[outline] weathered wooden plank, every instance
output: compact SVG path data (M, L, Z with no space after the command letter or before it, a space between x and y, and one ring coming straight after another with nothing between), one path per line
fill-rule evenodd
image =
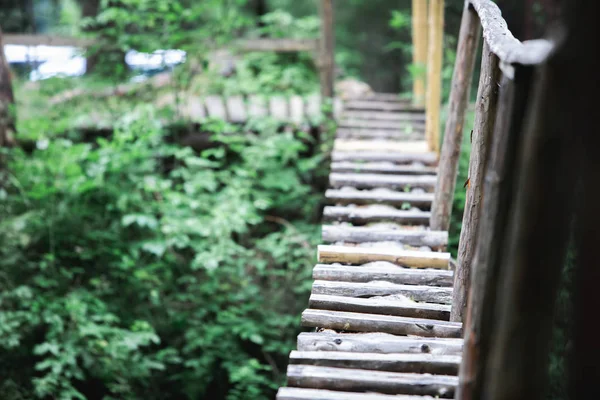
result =
M234 42L234 46L238 49L245 52L300 52L304 51L311 52L318 50L318 40L314 39L281 38L277 39L262 38L258 39L244 39Z
M384 354L395 353L409 353L413 354L426 353L441 355L461 355L463 347L463 339L411 337L397 336L385 333L337 333L326 331L324 332L301 332L297 339L297 347L299 351L336 351L361 353L380 353Z
M358 128L377 129L402 130L408 126L423 127L424 123L420 121L393 121L377 120L373 120L353 119L345 118L340 120L339 127L346 128Z
M404 301L408 304L415 302L423 302L441 304L451 304L452 300L452 288L448 287L440 287L417 285L409 285L397 284L384 281L362 282L347 282L325 281L317 280L313 282L312 293L317 294L333 296L341 296L363 298L382 296L391 300Z
M232 96L227 98L226 102L229 118L231 122L242 123L246 122L247 118L246 108L245 103L242 96Z
M279 96L272 96L269 101L269 109L271 117L284 121L288 119L288 103L285 97Z
M432 216L430 225L432 229L445 231L449 229L450 219L458 170L458 163L463 134L463 128L479 38L480 26L478 17L465 1L459 35L457 54L455 63L448 109L448 117L446 122L442 148L440 156L438 180L434 203L432 209Z
M227 112L222 96L207 96L203 99L207 110L208 117L212 118L216 118L226 120L228 119Z
M432 395L447 398L453 397L457 381L456 377L440 375L417 374L337 368L302 365L289 365L287 371L288 385L309 388L349 391L359 391L378 392L392 394Z
M405 112L392 112L370 111L360 111L348 110L343 113L343 118L349 120L357 119L358 120L375 120L398 121L418 121L422 122L425 121L425 113Z
M305 98L305 115L310 119L314 119L321 116L321 97L318 95L310 95Z
M397 192L389 190L383 190L379 189L375 190L342 190L328 189L325 194L326 199L331 203L346 204L384 204L397 206L401 206L405 204L420 208L430 208L433 198L433 193L427 193Z
M322 263L335 263L364 264L375 261L387 261L401 266L419 268L448 268L448 265L450 257L450 253L412 251L389 249L357 247L321 245L318 246L318 261Z
M387 102L391 102L410 105L410 99L406 98L400 98L399 94L393 93L389 93L373 92L375 93L366 94L359 99L363 100L372 101Z
M332 161L378 161L391 162L401 164L405 164L415 162L419 162L428 165L433 165L437 164L437 157L435 153L408 153L388 152L364 151L344 152L334 151L332 154Z
M425 141L401 141L379 140L336 139L334 142L334 151L369 151L392 152L423 153L428 153L429 150Z
M395 175L375 174L363 173L359 174L349 173L331 173L329 177L329 183L334 188L338 188L348 186L358 189L386 188L398 190L403 190L407 188L421 188L427 190L434 190L437 178L435 176L421 175Z
M407 140L421 140L424 136L424 128L416 126L411 126L409 125L399 130L378 129L358 128L339 128L336 133L337 138L362 139L384 139Z
M396 111L420 113L424 113L425 111L423 107L416 106L416 107L408 103L402 102L394 102L384 101L368 100L352 99L354 100L349 100L344 103L344 108L347 110L366 110L389 111L391 112Z
M503 18L500 10L496 4L489 0L468 0L478 14L483 30L483 35L490 48L500 59L505 64L537 65L542 63L548 58L554 47L554 43L548 40L540 40L530 41L523 43L516 39L508 28L506 21Z
M290 118L294 123L301 124L304 120L304 101L302 97L296 95L289 98L290 104Z
M449 321L451 305L447 305L431 303L417 303L404 300L397 300L391 295L392 300L386 297L356 298L340 296L313 294L309 300L309 308L316 309L371 314L378 314L438 320L445 321Z
M346 226L324 225L322 228L322 239L326 242L339 242L337 241L356 243L391 241L395 241L412 246L427 246L433 249L443 248L447 245L448 239L448 234L446 231L408 230L371 227L356 227Z
M366 163L348 162L332 162L330 168L332 172L345 173L355 172L356 173L374 173L385 174L408 175L434 175L438 172L436 167L430 167L419 165L397 165L387 162L370 162Z
M373 370L393 372L400 372L426 374L435 374L452 376L457 374L459 365L461 360L461 356L422 354L388 354L372 353L330 352L314 351L310 352L296 351L290 352L290 364L301 365L309 365L327 367Z
M35 46L61 46L84 47L88 47L94 44L96 40L88 38L82 38L67 36L33 34L4 34L3 39L3 45L10 45Z
M186 101L184 108L187 115L192 121L197 122L204 120L206 117L206 112L203 101L200 97L189 95L191 96L187 96Z
M248 97L247 101L248 109L248 118L259 117L265 117L269 115L269 108L268 102L266 98L262 96L253 95Z
M359 282L384 281L408 285L422 285L431 286L452 287L453 279L453 271L434 269L418 269L404 268L388 262L379 261L381 262L373 262L359 266L350 266L338 264L317 264L313 270L313 279L317 280L332 281Z
M323 214L323 220L328 222L332 221L349 222L356 224L364 224L383 221L400 223L406 225L426 225L431 213L424 211L407 211L391 209L386 208L382 209L375 207L385 207L383 206L357 207L329 206L325 206Z
M428 396L394 395L390 395L375 393L356 393L314 389L283 387L278 390L276 399L279 400L432 400L435 398Z
M454 294L453 307L451 320L462 322L466 317L467 303L470 287L472 264L477 241L481 214L481 206L483 195L483 179L488 157L491 138L496 118L498 94L501 76L498 57L490 49L486 41L483 46L480 79L477 97L475 121L473 128L469 166L469 181L461 229L454 286L456 290Z

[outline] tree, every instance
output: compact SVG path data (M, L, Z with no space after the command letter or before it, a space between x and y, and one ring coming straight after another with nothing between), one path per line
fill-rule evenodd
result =
M10 70L4 52L4 48L2 40L2 32L0 28L0 147L5 146L11 146L15 144L14 134L15 132L14 105L14 96L12 87Z

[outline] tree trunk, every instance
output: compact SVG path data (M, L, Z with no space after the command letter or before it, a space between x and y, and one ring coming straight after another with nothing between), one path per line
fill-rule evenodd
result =
M2 32L0 28L0 147L5 146L11 146L15 144L15 139L14 137L15 131L14 96L12 87L10 70L4 53L4 48L2 40Z

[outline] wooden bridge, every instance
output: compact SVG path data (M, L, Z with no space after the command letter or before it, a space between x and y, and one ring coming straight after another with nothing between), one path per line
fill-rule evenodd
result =
M326 198L330 205L324 208L322 238L308 308L302 313L302 325L315 330L298 335L297 350L290 353L286 387L279 388L277 400L368 400L439 398L511 400L541 398L546 380L545 365L557 284L565 254L569 206L575 203L560 187L564 178L574 180L573 142L565 135L569 124L582 125L560 111L564 106L582 117L565 99L575 99L561 79L565 66L559 61L566 42L543 40L520 42L510 33L497 6L490 0L465 0L443 144L438 154L441 52L441 27L443 23L443 0L420 1L413 0L413 30L415 62L427 61L428 85L418 78L415 84L415 105L398 101L396 96L382 94L345 102L339 119ZM484 39L473 130L466 203L457 261L452 261L446 247L466 110L480 36ZM325 49L331 27L331 0L322 0ZM546 95L553 84L565 98ZM426 113L418 108L427 99ZM561 199L543 197L549 193Z

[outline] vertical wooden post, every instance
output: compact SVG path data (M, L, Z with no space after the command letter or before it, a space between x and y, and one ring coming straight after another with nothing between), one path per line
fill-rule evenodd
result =
M477 243L472 268L470 290L466 319L463 325L464 333L464 351L459 373L459 383L455 397L462 400L483 399L483 385L491 339L494 329L496 297L500 264L504 248L506 221L510 217L513 195L515 191L513 178L520 135L532 79L531 68L518 67L515 71L514 81L504 77L500 87L497 117L491 140L488 163L484 180L481 218Z
M476 105L476 114L471 139L471 150L469 166L469 182L459 244L457 263L455 274L452 307L450 321L463 322L467 307L467 301L471 280L471 267L477 239L481 210L481 202L483 194L483 178L488 156L488 149L496 118L498 92L501 76L498 57L490 49L488 45L484 40L479 84Z
M333 0L320 0L321 33L319 55L319 65L321 89L321 96L324 98L332 98L334 94L334 23Z
M429 30L427 64L427 84L426 107L426 137L429 147L432 151L439 152L440 111L441 107L441 78L443 47L444 9L444 0L429 0L429 9L428 24Z
M416 106L423 106L425 102L425 77L423 72L427 64L428 23L427 6L427 0L412 0L412 32L413 54L413 65L418 69L419 74L413 78L413 104Z
M477 47L479 39L481 26L478 15L470 6L468 1L465 1L458 42L458 46L452 81L452 86L449 101L448 114L443 141L442 152L440 157L438 178L431 213L430 225L431 229L445 231L449 229L450 218L456 182L465 114L470 90Z
M15 144L15 140L14 135L15 131L14 106L14 98L12 86L11 77L9 66L5 56L1 28L0 31L0 147L5 146L11 146Z
M492 400L542 399L547 379L547 362L556 295L570 235L574 196L574 184L580 171L573 153L573 144L577 136L572 135L572 128L583 127L574 120L581 113L574 109L580 104L574 101L575 84L585 86L584 81L570 75L560 73L566 71L563 53L560 59L543 66L539 72L527 121L521 137L515 205L508 221L507 236L498 289L495 335L484 386L487 393L484 398Z

